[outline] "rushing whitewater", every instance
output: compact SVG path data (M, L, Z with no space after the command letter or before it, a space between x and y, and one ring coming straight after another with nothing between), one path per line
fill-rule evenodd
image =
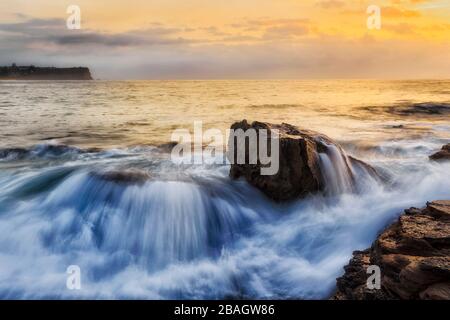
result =
M319 130L322 123L326 134L340 141L347 153L331 147L319 160L329 186L326 192L288 203L276 204L242 180L234 181L228 177L229 165L176 165L170 161L170 155L157 142L167 142L171 131L149 117L136 124L146 107L135 102L144 96L163 117L172 111L163 103L158 104L161 92L173 90L167 84L121 83L93 83L91 88L76 83L74 89L58 83L50 83L51 90L64 87L77 102L64 101L51 95L41 84L17 83L0 85L10 91L0 99L2 121L18 125L1 126L0 173L0 298L63 298L215 299L222 298L327 298L334 292L337 277L341 275L354 250L367 248L385 226L391 222L407 207L424 205L427 200L450 199L450 163L431 163L427 157L450 140L450 123L440 118L403 118L383 112L369 119L364 110L351 106L356 111L347 118L339 105L317 114L316 107L285 106L279 98L264 95L270 85L283 91L280 83L268 84L223 84L220 90L213 84L171 84L188 97L171 100L177 112L197 101L203 89L213 96L201 101L201 109L210 100L214 112L223 116L223 127L228 126L235 110L214 105L223 95L242 96L235 108L250 111L259 103L261 117L277 122L281 114L304 120L302 124ZM355 156L374 166L386 179L379 181L363 173L359 167L348 165L348 156ZM66 288L67 267L78 265L81 271L81 290L70 290ZM294 85L309 99L320 99L306 96L312 85L288 83L284 84L291 92ZM379 83L355 85L354 92L375 92ZM427 86L404 84L399 90L398 99L403 99L406 92ZM35 123L25 116L22 122L17 112L30 117L46 118L51 124ZM128 126L116 117L120 103L129 107L123 113ZM114 89L123 96L134 95L136 100L115 100ZM352 170L358 184L355 191L348 170ZM428 87L428 95L440 88L436 83ZM36 104L36 116L26 107L32 102ZM74 121L72 113L83 114L83 121ZM170 129L183 126L186 122L177 118L179 125L169 124ZM141 141L150 133L153 140L149 144ZM45 107L54 110L43 117ZM341 104L345 100L341 95L336 103ZM385 99L393 100L392 91ZM102 94L107 100L97 101ZM294 102L301 98L290 96Z
M333 290L336 278L354 250L367 247L379 231L405 207L422 204L429 199L450 198L449 165L423 163L414 165L414 173L405 178L398 174L395 188L367 179L363 194L344 193L330 197L317 196L286 205L276 205L242 181L232 182L227 176L228 166L183 168L178 173L168 159L149 166L153 158L162 158L153 148L128 150L94 153L81 153L71 149L57 156L41 154L34 169L3 170L0 179L0 220L1 268L0 294L5 298L69 298L78 297L115 298L285 298L326 298ZM142 183L111 181L93 173L123 165L158 173L157 177ZM82 290L74 292L65 288L65 269L70 265L79 265L82 271ZM338 169L333 171L338 177L329 178L333 188L347 188L345 174ZM3 160L17 167L18 161Z

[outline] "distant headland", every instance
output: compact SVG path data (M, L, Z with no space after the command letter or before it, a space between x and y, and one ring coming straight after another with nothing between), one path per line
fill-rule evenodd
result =
M0 80L93 80L90 72L89 68L85 67L59 68L53 67L37 67L32 65L30 66L18 66L14 63L12 66L8 66L0 67Z

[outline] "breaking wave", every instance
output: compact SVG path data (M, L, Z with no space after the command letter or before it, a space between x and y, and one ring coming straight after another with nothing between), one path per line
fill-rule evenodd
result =
M0 160L8 161L29 159L27 160L40 159L44 159L66 157L76 156L83 153L87 153L98 152L100 149L82 149L65 145L57 144L46 143L34 146L30 148L8 148L0 149Z
M48 162L11 168L6 165L17 159L11 150L3 160L4 169L0 171L0 297L8 299L22 298L128 298L151 299L288 298L326 298L334 291L335 281L354 250L367 248L381 230L408 206L420 206L430 199L450 198L450 163L436 164L413 158L407 166L395 166L387 159L373 164L378 168L388 171L395 182L395 187L357 174L358 182L363 187L358 194L347 192L333 192L327 195L318 195L287 204L275 204L243 181L231 181L228 177L229 166L196 166L178 169L153 148L144 147L87 153L82 150L66 146L37 146L24 151L29 160L45 156ZM79 265L82 273L82 289L73 291L66 289L66 268L71 265ZM348 181L342 176L333 178L335 191L345 189ZM335 149L329 157L335 164L340 156ZM324 157L325 165L333 166Z

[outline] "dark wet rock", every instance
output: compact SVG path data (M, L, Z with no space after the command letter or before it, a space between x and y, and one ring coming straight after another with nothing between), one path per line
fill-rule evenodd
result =
M17 160L22 159L26 157L28 153L28 150L23 148L7 148L3 149L0 149L0 159L6 159Z
M368 290L365 285L368 277L367 270L371 264L370 259L370 249L363 251L356 251L353 253L353 257L348 265L344 267L345 274L337 280L337 291L333 299L338 300L386 300L389 298L380 290Z
M145 171L136 169L128 169L124 170L116 170L101 172L91 173L91 175L97 178L102 180L119 184L143 184L148 181L151 177L149 173Z
M450 200L444 200L440 201L435 201L427 204L427 211L430 215L439 219L450 219Z
M435 201L430 203L423 209L413 208L405 210L405 214L400 217L397 222L388 227L377 239L369 250L354 252L354 256L345 268L345 274L337 280L337 291L333 298L340 300L345 299L356 300L379 299L429 299L450 300L450 201ZM367 277L367 269L371 265L378 265L381 270L381 290L369 290L366 285Z
M264 192L269 197L277 201L290 200L326 190L328 182L322 166L320 156L333 152L340 165L336 170L340 170L339 175L346 178L350 188L356 186L356 171L365 171L377 176L376 171L370 165L351 157L347 157L341 147L325 135L312 131L298 128L289 124L284 123L280 125L260 122L249 123L245 120L232 124L231 129L236 130L241 129L245 132L250 129L255 129L259 134L259 130L263 129L267 130L269 139L271 130L279 130L279 171L274 175L261 175L261 168L263 167L258 156L257 164L237 164L236 155L228 155L229 159L234 159L230 172L230 178L237 179L243 177L252 185ZM246 151L246 159L250 158L248 145ZM229 141L235 145L234 150L237 150L237 141Z
M449 160L450 162L450 143L448 144L443 146L441 150L434 154L429 157L431 160L438 161L444 161Z
M171 153L174 147L178 145L178 143L176 142L167 142L169 143L164 143L157 146L157 150L163 153Z
M105 151L101 148L97 147L90 147L92 148L82 149L81 148L81 153L99 153Z

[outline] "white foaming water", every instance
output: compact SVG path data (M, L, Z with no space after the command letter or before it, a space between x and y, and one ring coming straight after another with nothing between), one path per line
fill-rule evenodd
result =
M181 81L0 82L0 234L0 298L132 298L149 299L208 298L328 298L335 288L335 278L340 275L354 250L367 248L383 228L410 206L424 206L427 200L450 199L450 163L429 163L428 156L450 141L448 108L440 108L442 114L425 114L412 104L424 102L446 103L450 100L449 81L393 81L347 80L293 81ZM203 120L204 127L226 129L235 121L244 119L277 123L286 122L323 133L341 142L347 152L375 166L391 182L383 184L368 176L356 162L353 167L357 192L353 194L346 166L349 159L334 148L320 157L329 187L325 196L317 195L288 204L276 205L243 181L231 181L228 177L229 167L212 165L179 167L171 163L154 147L168 141L174 129L190 128L194 121ZM150 173L150 181L120 182L120 176L101 176L106 172L124 172L130 168ZM80 265L82 290L66 289L67 267L71 265ZM101 152L85 150L92 147L101 147ZM58 147L58 143L77 147Z
M331 195L336 195L340 193L345 193L352 192L354 184L352 177L353 173L351 170L351 165L346 155L337 148L339 147L332 145L327 145L326 153L320 153L319 155L321 168L324 175L324 179L326 183L326 192Z
M377 180L377 172L371 172L361 163L353 159L349 158L345 151L338 146L321 141L327 147L325 152L319 154L319 162L321 169L325 186L325 194L329 196L334 196L342 194L362 191L369 185Z
M326 298L334 291L335 281L354 250L367 248L380 231L407 207L422 206L430 199L450 198L450 164L435 164L422 161L415 162L415 169L394 173L395 189L356 173L356 177L365 188L357 194L348 192L349 181L342 169L346 169L344 156L334 149L322 161L329 166L330 181L337 192L330 196L315 196L289 204L276 205L242 181L232 182L227 176L228 167L191 167L188 177L168 180L161 177L144 183L117 183L96 174L100 169L147 160L154 155L145 149L133 149L137 152L126 151L117 159L117 152L85 155L70 159L44 169L4 171L0 178L0 297L5 298L138 298L146 299L213 298ZM66 288L66 267L79 264L82 272L82 291L71 291ZM162 172L166 164L153 169Z

